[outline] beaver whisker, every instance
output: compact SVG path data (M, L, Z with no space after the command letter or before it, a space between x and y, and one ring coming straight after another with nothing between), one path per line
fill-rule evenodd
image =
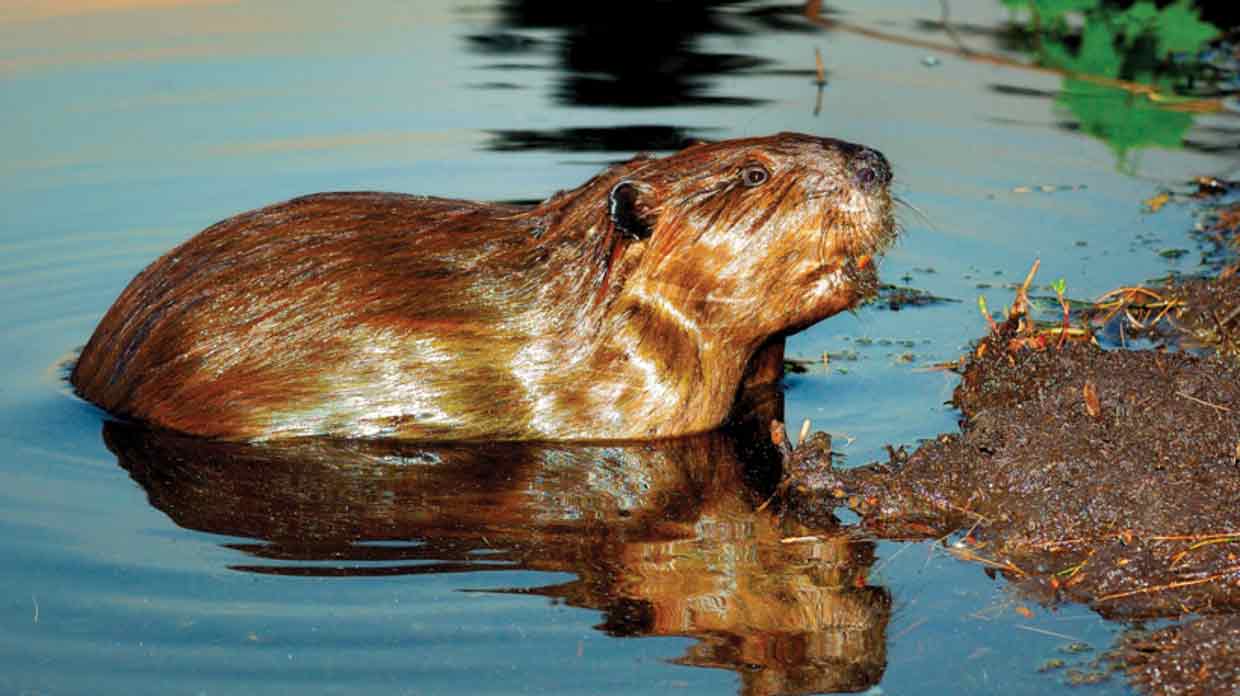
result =
M920 209L897 195L891 195L892 201L909 209L919 217L935 232L940 232L940 230L930 218L929 216ZM902 231L904 228L897 223L896 231Z

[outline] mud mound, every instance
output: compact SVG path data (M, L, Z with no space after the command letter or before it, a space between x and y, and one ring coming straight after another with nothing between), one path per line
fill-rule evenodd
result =
M1240 615L1208 617L1173 626L1148 634L1136 633L1125 636L1113 658L1126 665L1130 682L1149 693L1190 696L1201 696L1235 693L1240 681Z
M848 506L862 516L861 526L877 536L892 538L945 536L956 530L966 530L951 552L1003 575L1019 590L1048 605L1066 601L1085 603L1108 618L1178 617L1189 613L1230 615L1213 621L1233 627L1240 604L1240 365L1220 357L1150 351L1104 350L1089 342L1043 341L1016 317L982 340L967 362L953 401L962 412L961 432L926 441L912 453L893 449L887 462L842 471L830 467L830 439L819 434L788 455L783 492L790 513L819 525L836 506ZM1177 683L1159 661L1173 661L1186 671L1200 658L1219 682L1240 689L1240 656L1233 643L1197 640L1201 627L1190 624L1156 639L1153 650L1124 649L1146 661L1133 663L1133 683L1156 693L1232 693L1225 690L1192 691L1199 679Z

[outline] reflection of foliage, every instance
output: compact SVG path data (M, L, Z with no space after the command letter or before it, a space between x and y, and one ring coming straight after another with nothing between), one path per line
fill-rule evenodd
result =
M1122 89L1065 77L1063 91L1057 99L1057 104L1069 110L1077 119L1083 132L1103 140L1114 150L1121 170L1130 172L1135 168L1129 157L1130 151L1137 148L1154 146L1172 149L1179 147L1182 138L1193 123L1193 114L1163 109L1143 98L1135 96Z
M1026 9L1030 15L1030 28L1041 63L1081 76L1094 76L1144 84L1165 95L1182 91L1193 78L1195 67L1191 60L1173 60L1184 54L1196 55L1220 30L1202 19L1190 0L1179 0L1160 9L1150 0L1138 0L1122 10L1102 0L999 0L1013 10ZM1128 157L1132 149L1150 146L1176 148L1194 120L1190 114L1165 110L1122 89L1076 78L1066 78L1058 103L1077 118L1083 131L1106 141L1115 150L1121 169L1132 167Z

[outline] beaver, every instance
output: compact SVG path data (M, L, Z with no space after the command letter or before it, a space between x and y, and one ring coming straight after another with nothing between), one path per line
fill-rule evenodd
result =
M881 153L864 146L809 135L785 134L698 144L662 158L639 155L537 205L521 206L378 192L320 193L249 212L216 223L161 257L135 277L102 319L73 368L70 381L79 395L117 416L195 435L225 440L268 440L306 436L424 440L642 440L708 431L722 424L743 385L778 377L785 336L853 306L876 289L875 260L894 238L889 165Z

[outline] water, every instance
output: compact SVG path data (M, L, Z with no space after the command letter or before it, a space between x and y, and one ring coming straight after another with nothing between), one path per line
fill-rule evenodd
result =
M1060 676L1035 671L1072 637L1104 649L1119 629L1072 605L1024 619L1004 584L925 545L779 541L806 532L753 510L772 481L745 479L743 461L768 461L733 436L650 448L550 448L439 452L446 464L406 450L283 451L264 456L103 428L103 415L67 394L60 369L134 273L181 239L234 212L318 190L379 189L494 200L532 200L581 183L607 162L691 140L798 130L865 143L883 151L895 166L897 193L928 217L902 212L905 236L883 263L884 278L961 301L895 312L873 306L829 320L790 340L792 356L854 355L788 378L784 417L832 432L851 465L880 457L885 443L909 443L954 428L951 374L923 368L952 358L984 328L976 295L1000 308L1036 257L1045 283L1062 276L1074 298L1196 266L1198 255L1162 259L1164 248L1190 248L1191 209L1177 204L1148 215L1140 201L1193 175L1235 172L1235 162L1209 148L1235 136L1235 120L1224 115L1193 115L1180 147L1146 147L1095 137L1060 98L1061 77L983 63L847 31L821 32L775 2L656 7L630 2L606 20L532 3L168 2L29 3L0 8L0 288L0 354L7 356L0 394L0 549L7 560L0 597L0 690L9 693L512 693L767 693L873 689L875 693L1049 693L1066 688ZM949 45L949 37L918 22L938 20L937 2L833 3L848 23ZM1009 16L997 2L952 3L952 19L964 28L995 29ZM977 50L1000 51L1001 32L969 30L960 38ZM817 116L814 49L822 52L829 79ZM1114 680L1097 692L1123 693Z

